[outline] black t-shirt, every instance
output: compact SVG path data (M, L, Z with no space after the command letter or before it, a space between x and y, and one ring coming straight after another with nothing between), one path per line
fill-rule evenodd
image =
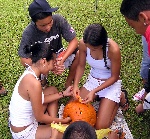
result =
M63 47L62 42L62 36L68 43L76 37L76 34L73 28L67 21L65 18L58 14L54 14L56 15L52 15L53 20L53 24L51 29L50 32L46 33L43 32L39 30L36 26L34 22L31 22L25 29L23 33L19 49L18 53L20 57L28 58L29 56L29 55L24 53L24 47L27 45L31 45L38 41L50 43L50 46L54 48L54 49L58 51L59 49Z

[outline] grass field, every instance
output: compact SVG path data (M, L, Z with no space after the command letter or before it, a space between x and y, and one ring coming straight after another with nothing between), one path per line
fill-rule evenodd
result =
M150 131L150 113L148 112L138 116L135 112L134 109L137 104L136 102L132 101L133 94L137 92L142 86L140 77L139 72L142 53L141 36L135 34L133 30L128 26L119 11L121 0L98 0L98 8L95 13L95 1L79 0L60 0L56 1L54 0L48 1L51 2L51 6L54 7L58 6L59 10L56 12L67 18L76 31L78 39L82 38L83 31L86 26L92 23L100 22L107 30L110 38L114 39L120 46L122 55L122 63L121 76L123 83L123 87L129 92L130 108L124 115L132 133L135 139L149 139ZM0 61L0 79L3 82L9 93L8 96L2 97L0 99L0 139L7 139L11 138L8 126L8 107L13 88L17 80L23 71L24 70L19 61L19 58L17 53L21 37L23 30L30 21L28 14L28 4L30 4L31 0L0 0ZM67 75L67 71L62 77L51 75L49 77L49 83L56 86L61 90L65 81ZM86 72L81 81L81 86L88 71L88 66ZM61 101L64 102L64 100Z

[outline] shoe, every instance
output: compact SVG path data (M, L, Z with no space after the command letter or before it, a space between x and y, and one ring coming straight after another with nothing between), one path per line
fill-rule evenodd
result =
M7 94L7 90L5 90L5 89L2 85L1 83L0 86L0 96L6 96Z
M141 90L133 96L133 100L136 101L141 101L144 95L145 91L144 87L142 90Z

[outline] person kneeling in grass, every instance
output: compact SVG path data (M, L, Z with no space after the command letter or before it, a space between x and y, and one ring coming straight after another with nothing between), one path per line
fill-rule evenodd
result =
M21 76L17 82L14 88L9 107L10 117L9 116L10 124L10 130L14 139L20 139L24 138L29 139L49 139L51 136L51 128L49 124L54 121L57 123L61 122L62 124L66 124L70 122L71 120L70 118L62 119L57 118L58 104L58 100L63 97L72 95L72 86L69 86L66 90L62 92L58 92L58 91L55 87L51 86L46 88L42 90L41 84L39 80L39 76L42 74L46 75L47 74L54 69L55 55L54 51L50 46L48 43L36 42L36 43L30 46L28 46L24 47L24 52L30 54L30 57L32 61L32 65L27 68ZM59 139L63 136L60 134L57 135ZM38 123L43 123L46 125L38 125Z

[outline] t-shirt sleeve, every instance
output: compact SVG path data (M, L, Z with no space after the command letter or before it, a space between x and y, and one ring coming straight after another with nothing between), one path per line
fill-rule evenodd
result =
M76 37L76 33L74 29L68 22L65 18L60 15L57 15L57 19L58 17L57 21L58 21L61 28L62 37L68 42L69 42L75 38Z
M26 45L31 45L32 44L31 39L31 35L29 34L31 34L28 27L24 30L24 31L22 35L22 37L19 48L18 53L19 56L24 58L28 58L30 55L31 54L26 54L24 53L24 49Z

